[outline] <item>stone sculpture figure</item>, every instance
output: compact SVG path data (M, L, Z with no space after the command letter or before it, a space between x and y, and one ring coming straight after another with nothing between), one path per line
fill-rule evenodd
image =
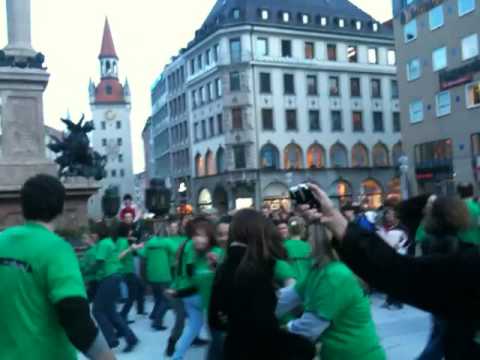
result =
M83 114L81 120L76 124L69 119L61 119L63 123L67 126L67 134L61 139L55 136L51 136L52 142L47 146L50 150L59 155L55 161L59 166L59 177L77 177L94 178L97 182L106 177L105 167L107 162L107 157L101 155L90 147L90 141L88 137L88 133L94 130L94 126L93 121L88 121L84 123L85 116Z

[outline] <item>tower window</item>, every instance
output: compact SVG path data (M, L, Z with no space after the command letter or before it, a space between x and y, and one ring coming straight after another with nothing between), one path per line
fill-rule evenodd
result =
M112 95L113 91L113 89L111 85L107 85L105 90L107 95Z

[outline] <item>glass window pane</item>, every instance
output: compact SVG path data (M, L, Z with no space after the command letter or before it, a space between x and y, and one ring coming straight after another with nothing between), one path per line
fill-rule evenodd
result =
M414 124L423 121L423 105L422 101L415 101L410 104L409 108L410 116L410 123Z
M257 55L260 56L267 56L269 51L268 50L268 40L265 38L258 38L257 41Z
M438 71L447 67L447 52L446 47L442 47L437 49L433 51L432 57L433 69L434 71Z
M408 81L412 81L418 79L421 75L421 64L419 59L412 59L407 65L407 79Z
M479 53L479 41L478 36L477 34L473 34L471 35L466 37L462 39L462 60L467 60L472 58L478 55Z
M451 110L451 99L449 91L445 91L438 94L437 93L436 100L436 112L438 117L443 116L450 114Z
M458 0L458 12L459 16L462 16L467 14L474 10L476 5L475 4L475 0Z
M429 11L429 20L430 30L434 30L444 25L444 16L443 7L444 6L440 5L435 7Z
M416 39L417 37L417 24L415 19L413 19L404 26L404 39L406 43L407 43Z

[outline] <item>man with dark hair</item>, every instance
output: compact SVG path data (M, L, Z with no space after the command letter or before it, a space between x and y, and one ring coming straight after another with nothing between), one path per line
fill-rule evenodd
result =
M1 358L5 360L24 359L55 359L70 360L77 359L75 348L84 353L87 358L98 360L109 360L115 358L101 333L92 320L84 286L77 259L71 246L53 232L55 219L63 212L65 189L58 179L48 175L37 175L26 182L21 191L22 210L26 221L24 225L10 228L0 233L0 287L4 295L0 296L0 327L2 331L0 339Z
M475 201L474 196L474 186L470 183L460 183L457 187L457 192L460 197L464 200L469 212L470 222L469 228L459 233L459 237L462 241L460 245L462 248L466 249L478 247L480 246L480 205Z
M126 222L125 221L127 214L130 214L132 221L133 219L132 223L138 221L141 215L140 211L135 204L131 195L130 194L126 194L123 198L123 204L121 209L120 210L119 217L122 222Z

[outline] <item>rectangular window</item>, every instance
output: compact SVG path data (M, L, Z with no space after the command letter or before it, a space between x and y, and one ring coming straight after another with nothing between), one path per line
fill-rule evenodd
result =
M203 57L201 53L199 56L198 54L197 61L197 66L198 70L201 70L203 67Z
M337 59L337 48L336 44L327 44L327 59L330 61L336 61Z
M368 63L371 64L378 64L378 49L376 48L369 48L368 51Z
M349 62L352 63L357 63L358 61L358 51L357 46L355 46L351 45L353 46L348 46L347 51L347 57Z
M215 130L214 117L210 117L209 120L209 133L210 137L216 136L215 135Z
M121 122L120 121L116 121L116 129L121 129Z
M117 175L117 171L115 170L111 170L111 177L116 177Z
M207 66L210 65L211 61L211 50L209 49L207 49L205 56L205 61Z
M381 112L373 112L373 131L376 132L384 132L384 124L383 113Z
M286 110L286 130L289 131L294 131L298 130L297 118L297 114L296 110Z
M466 89L467 93L467 108L472 108L480 106L480 82L479 82L467 85Z
M106 123L107 122L103 121L101 123L101 128L102 130L106 130Z
M215 63L217 63L219 58L219 44L215 44L217 45L214 45L213 52L213 59Z
M234 155L235 169L242 169L246 168L246 161L245 146L243 145L236 145L234 146L233 147Z
M123 144L123 139L121 138L117 138L117 144L118 146L122 146Z
M354 97L361 97L361 91L360 78L351 78L350 80L350 84L351 96Z
M462 60L468 60L479 55L479 42L478 35L476 34L472 34L462 39Z
M444 16L443 7L442 5L438 5L430 10L428 14L429 20L429 24L430 30L434 30L444 25Z
M310 131L321 131L320 112L319 110L309 110L309 127Z
M411 124L415 124L423 121L423 102L420 100L419 100L412 102L409 106L410 122Z
M476 5L475 2L477 0L458 0L458 14L459 16L463 16L475 10Z
M191 75L195 74L195 61L193 58L190 62L190 69Z
M208 92L207 90L208 94L208 99L209 101L213 101L214 100L214 96L213 85L210 81L207 86Z
M432 63L433 71L438 71L447 67L447 49L446 47L442 47L433 51L432 56Z
M222 96L223 92L221 79L219 78L218 77L215 81L215 87L217 98L223 97Z
M260 93L270 94L271 92L271 74L269 73L260 73Z
M200 137L199 136L199 125L200 124L196 123L194 125L194 140L197 141L198 141Z
M282 40L281 43L282 57L292 57L292 44L290 40Z
M396 80L391 80L391 95L392 99L397 99L399 98L399 94L398 81Z
M120 177L123 177L121 178L125 177L125 173L124 169L120 169Z
M387 64L390 65L396 65L396 51L394 50L388 50L387 55Z
M318 94L318 90L317 77L316 75L307 75L307 95L316 95Z
M380 98L382 97L381 80L379 79L371 79L371 94L372 98Z
M201 123L201 129L202 133L201 135L202 139L206 139L207 137L207 127L206 120L202 120Z
M404 39L405 43L411 42L417 38L417 24L416 19L413 19L404 26Z
M222 114L218 114L217 117L217 126L218 132L219 134L223 134L224 132L223 120L223 116Z
M192 107L194 110L197 106L197 99L196 90L193 90L191 94L192 100Z
M242 109L240 108L233 108L232 111L232 128L235 130L242 130L243 128Z
M398 112L394 112L393 115L393 131L396 133L400 133L401 131L401 120L400 113Z
M342 115L340 111L338 111L334 110L336 111L331 111L331 120L332 132L342 132L343 130L343 126Z
M240 73L237 71L233 71L235 72L230 72L230 91L239 91L241 90L240 77Z
M123 163L123 156L124 155L120 154L118 156L118 161L119 163Z
M230 53L231 63L237 63L241 62L241 41L239 38L235 38L230 40Z
M315 57L315 46L313 42L305 42L305 59L314 59Z
M257 38L257 47L256 45L257 55L260 56L268 56L269 53L268 40L267 38Z
M274 130L273 114L273 110L271 109L262 109L262 126L263 130Z
M363 117L363 113L359 111L353 111L352 114L352 128L354 132L363 132L364 130Z
M411 60L411 61L407 63L407 79L408 81L412 81L417 79L421 77L421 64L420 59L416 58Z
M284 74L284 94L287 95L293 95L295 94L294 75L292 74Z
M340 96L340 88L339 77L335 76L330 76L329 79L329 92L330 96L334 96L335 97Z
M107 146L107 139L103 138L105 139L102 139L102 145L103 147Z
M447 115L451 113L451 99L450 92L448 91L444 91L439 93L436 95L436 111L437 117L439 117Z

